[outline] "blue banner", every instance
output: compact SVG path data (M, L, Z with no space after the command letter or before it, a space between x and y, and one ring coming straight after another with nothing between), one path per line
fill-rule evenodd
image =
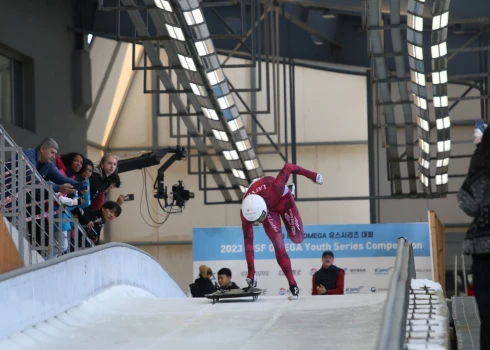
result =
M388 257L396 257L397 243L399 237L405 237L413 244L415 257L430 257L430 238L429 225L425 223L404 223L402 224L327 225L311 225L305 226L305 240L300 244L295 244L288 237L285 229L283 226L283 236L290 259L303 259L320 258L323 251L330 250L335 254L335 258ZM216 228L193 228L193 261L244 260L245 256L243 241L243 232L241 227L220 227ZM256 260L267 259L275 259L275 253L273 247L262 226L254 226L254 248Z

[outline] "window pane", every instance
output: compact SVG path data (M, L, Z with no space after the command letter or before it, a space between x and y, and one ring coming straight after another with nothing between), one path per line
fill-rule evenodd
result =
M21 62L14 59L13 62L13 71L14 75L13 84L13 89L12 89L14 96L13 124L20 127L24 127L24 80L23 67Z
M11 59L7 57L0 55L0 120L10 123L12 122L12 107L11 103L12 99L11 92L12 91L11 86Z

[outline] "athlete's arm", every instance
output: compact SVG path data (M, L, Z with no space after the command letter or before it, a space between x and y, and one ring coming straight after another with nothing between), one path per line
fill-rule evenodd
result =
M240 214L242 223L242 227L244 235L244 242L245 254L248 270L248 277L252 279L254 278L255 271L254 262L254 251L253 242L254 238L253 231L253 223L246 220L241 212Z
M292 164L290 163L286 163L278 175L273 183L273 187L280 191L284 191L284 187L289 179L291 174L297 174L308 178L314 182L320 184L324 183L321 175L315 172L310 171L297 165Z

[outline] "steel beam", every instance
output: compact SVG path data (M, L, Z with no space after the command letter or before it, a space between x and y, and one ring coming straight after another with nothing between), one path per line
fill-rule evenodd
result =
M204 156L204 161L213 176L213 178L219 187L226 187L225 183L219 174L216 174L217 170L216 166L210 157L207 156L207 147L201 138L192 136L192 139L198 148L200 153ZM138 35L145 36L149 36L149 34L147 26L138 10L127 10L128 14L133 24ZM159 50L150 41L144 41L143 45L150 61L153 66L162 66L159 54L156 50ZM169 90L175 90L175 86L167 72L163 69L159 70L155 70L155 72L162 84ZM184 104L179 96L175 94L170 94L169 97L171 101L179 113L185 114L187 111ZM181 117L191 135L199 133L193 121L188 117ZM223 190L222 193L226 201L231 201L232 198L228 190ZM126 6L135 6L134 0L120 0Z

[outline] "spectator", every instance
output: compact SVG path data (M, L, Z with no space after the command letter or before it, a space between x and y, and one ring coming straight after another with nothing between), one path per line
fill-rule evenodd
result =
M79 153L74 152L62 155L56 157L56 166L61 174L72 179L76 179L77 176L80 175L84 162L84 157Z
M458 204L465 213L473 218L463 242L463 252L467 255L472 255L472 273L473 290L478 308L480 321L480 349L490 349L490 227L490 129L486 126L482 134L475 128L475 140L476 148L470 162L469 170L461 189L458 193Z
M96 210L100 208L105 201L106 201L109 194L114 188L119 188L121 184L121 182L118 174L117 173L113 173L107 178L110 183L110 186L96 197L91 204L91 208ZM116 201L119 205L125 204L124 203L124 196L120 195Z
M216 292L217 288L210 279L213 275L212 270L205 265L201 265L199 268L199 278L195 280L195 282L190 285L191 294L193 298L203 298L206 294L210 294Z
M90 196L91 204L91 209L99 210L104 202L105 202L106 196L112 188L120 182L118 174L116 173L117 165L117 157L107 152L102 158L98 166L93 169L93 173L90 178L90 182L91 192ZM124 201L120 196L117 201L119 205L122 205Z
M106 201L102 206L100 210L93 210L89 208L85 209L83 213L84 214L79 217L79 221L95 245L99 244L101 230L103 226L106 222L112 222L115 218L119 217L122 211L121 207L115 202L111 201ZM81 246L81 240L83 239L80 234L79 239L79 246Z
M58 144L51 138L45 138L37 147L24 150L24 155L46 181L52 185L55 192L65 194L74 193L78 190L84 190L83 184L82 184L61 174L52 161L54 161L58 150ZM39 203L35 204L32 202L39 202L40 198L40 192L36 190L33 195L27 197L27 206L26 211L28 216L33 216L41 213L41 207L46 203ZM36 225L28 225L29 236L34 236L37 244L42 246L47 242L45 238L43 243L43 237L46 238L43 233L40 224ZM39 218L45 221L44 227L48 228L51 223L45 218ZM32 172L28 170L26 175L29 176ZM29 241L32 238L28 237Z
M240 287L236 285L236 283L231 281L232 274L230 269L228 268L223 268L218 271L218 281L220 289L223 290L240 289Z
M344 278L345 274L343 270L334 265L333 266L334 259L334 255L332 251L325 251L322 255L322 267L314 275L312 281L312 295L327 295L344 294Z
M51 138L46 138L40 143L38 147L24 150L25 155L43 178L52 184L54 192L69 193L73 193L77 190L73 186L80 186L79 182L62 175L52 162L55 158L58 150L58 144Z

